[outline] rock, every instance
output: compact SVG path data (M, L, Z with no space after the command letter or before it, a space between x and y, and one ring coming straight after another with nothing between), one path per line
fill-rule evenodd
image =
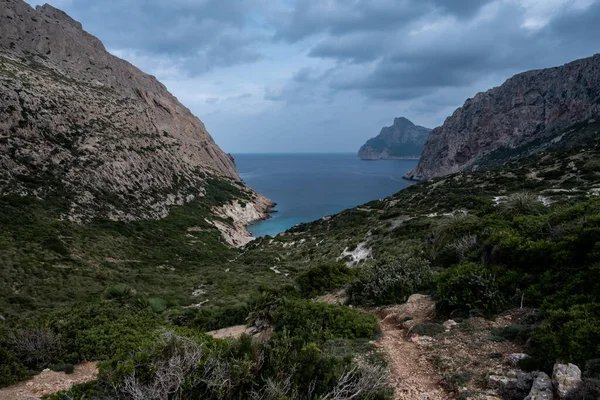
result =
M415 321L412 319L407 319L409 320L404 320L401 324L401 326L405 329L409 330L415 325Z
M524 400L554 400L553 387L552 382L550 378L546 373L542 372L538 372L528 396Z
M556 387L557 393L559 399L565 399L568 393L578 387L581 382L581 371L575 364L560 364L558 363L554 365L552 379Z
M458 325L458 323L451 319L446 321L442 324L444 328L446 331L450 331L452 329L456 326Z
M414 124L406 118L395 118L392 126L383 128L378 136L367 141L360 149L358 154L361 159L368 160L389 159L418 158L423 150L423 146L428 136L431 129L420 126Z
M499 388L500 394L501 392L503 398L507 400L517 400L524 399L530 393L534 380L537 375L530 373L525 373L519 372L516 378L508 380L505 385Z
M259 214L261 218L267 215L250 206L257 194L242 183L232 157L219 148L202 123L154 77L144 73L129 63L107 52L100 40L83 30L81 24L48 4L32 8L23 0L3 0L0 9L0 65L1 72L0 89L0 190L2 194L32 195L40 199L59 191L71 203L66 219L79 222L89 220L99 215L114 220L158 219L167 216L170 205L182 205L204 196L212 178L228 181L248 195L244 200L249 206L235 212L249 216ZM33 189L22 183L33 180L45 183Z
M448 118L442 126L431 131L416 169L406 174L407 179L425 180L471 168L501 164L511 159L501 153L509 147L511 154L518 154L521 148L524 155L543 150L553 139L561 136L564 131L575 124L586 122L600 114L600 104L597 100L600 94L600 53L591 57L575 61L560 67L525 72L514 76L500 86L469 99ZM568 145L565 140L575 144L577 137L561 140L561 145Z
M491 388L495 389L499 389L503 388L507 385L510 380L508 377L499 375L490 375L488 378L488 386Z
M521 360L530 357L526 354L522 353L513 353L508 356L507 359L510 364L515 367L518 367Z

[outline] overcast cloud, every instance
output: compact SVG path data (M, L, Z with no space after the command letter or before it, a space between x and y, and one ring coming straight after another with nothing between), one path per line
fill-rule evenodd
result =
M50 0L51 5L62 9L81 22L86 30L99 37L110 51L157 77L204 122L219 145L228 152L352 152L396 117L405 116L421 126L436 127L467 98L501 83L514 74L525 70L555 66L600 52L600 0L169 0Z

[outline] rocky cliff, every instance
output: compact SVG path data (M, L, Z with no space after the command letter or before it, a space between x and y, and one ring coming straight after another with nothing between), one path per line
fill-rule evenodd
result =
M418 167L404 176L410 179L423 180L456 172L467 168L474 169L484 166L499 165L509 160L522 157L544 149L550 144L562 140L565 132L575 125L596 119L600 111L600 55L578 60L560 67L531 71L519 74L509 79L501 86L476 95L473 99L469 99L446 120L443 125L432 131L425 145ZM576 136L569 140L579 140Z
M257 218L264 217L265 199L242 184L232 158L217 146L201 122L154 77L144 73L129 63L108 53L100 40L84 31L82 25L48 4L34 9L21 0L0 0L0 195L12 194L62 197L68 204L67 219L84 220L97 215L104 215L116 220L165 217L170 205L181 204L203 197L210 179L223 180L245 192L253 201L245 202Z
M360 149L358 154L361 159L368 160L389 159L418 158L423 150L423 146L431 130L414 124L408 119L402 117L400 118L395 118L392 126L383 128L378 136L367 141Z

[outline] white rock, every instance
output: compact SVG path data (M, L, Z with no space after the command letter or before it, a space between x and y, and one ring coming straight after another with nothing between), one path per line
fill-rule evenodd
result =
M451 319L446 321L443 324L444 329L447 331L449 331L454 328L454 327L458 325L458 323Z
M581 382L581 371L575 364L560 364L558 363L554 365L552 378L557 388L558 399L565 399L569 391L575 389Z

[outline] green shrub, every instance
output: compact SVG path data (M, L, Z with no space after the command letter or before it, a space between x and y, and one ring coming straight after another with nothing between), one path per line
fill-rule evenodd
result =
M51 365L50 368L52 371L59 372L63 372L66 374L70 374L74 373L75 368L73 364L57 364L55 365Z
M533 330L532 326L512 324L502 328L496 328L491 331L496 336L501 337L509 341L519 344L524 344L529 338Z
M131 300L134 296L135 292L132 288L125 284L120 283L118 284L114 284L106 288L105 292L103 294L103 299L108 300L114 300L119 302L123 302Z
M470 235L480 230L480 222L478 218L472 215L459 213L455 215L443 218L436 222L433 228L434 241L436 245L443 246L465 236Z
M153 312L158 313L162 312L163 311L167 308L167 305L164 299L156 297L151 297L147 299L148 305L148 306Z
M355 275L354 271L343 264L320 264L299 275L297 281L303 296L310 298L320 295L332 290L340 288L352 280Z
M75 363L85 360L101 360L120 359L139 347L155 341L161 322L152 311L136 310L120 307L113 303L105 303L100 305L85 305L61 311L53 314L49 317L50 327L54 332L59 332L64 346L64 350L59 360L52 360L55 362L59 361Z
M591 359L586 362L584 370L583 375L584 378L593 379L600 379L600 358L595 358L597 359Z
M429 288L433 281L433 273L428 260L417 258L409 258L411 259L384 264L379 264L365 269L361 276L351 284L348 290L349 300L351 304L369 306L373 306L402 303L406 301L410 295Z
M290 336L300 338L306 342L318 340L324 341L328 339L339 338L349 339L370 337L379 332L379 326L376 318L369 314L341 305L334 305L304 300L292 300L283 302L275 311L273 325L275 331L287 331Z
M575 305L567 310L548 310L546 322L533 331L531 346L531 356L543 362L546 368L550 368L556 360L578 364L583 366L588 359L600 358L600 303Z
M7 348L0 344L0 388L8 386L20 381L24 380L29 376L27 368L11 348Z
M505 302L503 294L500 291L494 275L489 272L486 268L479 264L473 263L463 263L447 270L441 273L436 276L436 291L435 296L437 300L437 305L440 310L445 313L450 313L459 311L466 312L473 310L478 310L486 315L490 315L501 310Z
M501 203L499 208L502 215L511 217L518 215L536 215L541 213L544 209L543 205L536 195L523 192L521 193L515 193L509 196L505 201Z

